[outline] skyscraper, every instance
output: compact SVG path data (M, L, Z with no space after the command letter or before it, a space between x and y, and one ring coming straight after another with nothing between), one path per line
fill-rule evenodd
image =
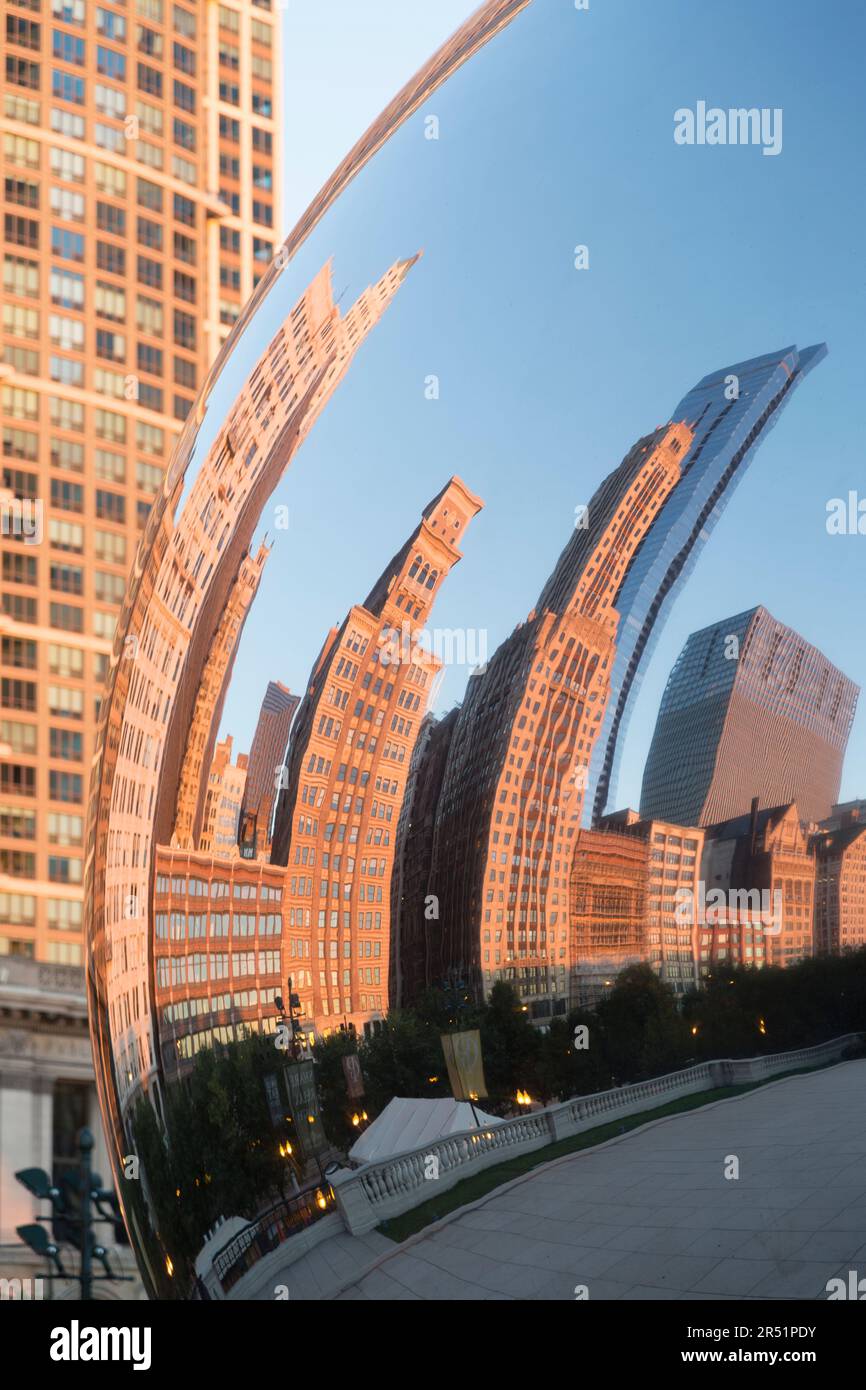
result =
M260 510L406 277L413 260L396 262L342 314L332 298L330 262L315 274L254 366L209 448L182 503L185 458L181 449L146 523L150 564L129 596L128 628L123 647L112 659L106 717L99 724L91 785L94 807L90 821L87 866L93 876L91 946L99 965L100 991L90 999L100 1047L112 1047L123 1060L118 1095L126 1112L143 1089L156 1088L159 1059L159 1018L139 1001L147 999L153 953L153 867L157 847L170 847L180 813L196 841L207 788L203 771L210 767L230 661L265 556L249 553ZM185 781L189 741L191 779ZM189 787L199 789L189 803Z
M591 756L609 696L619 621L613 598L666 497L677 487L693 434L685 424L669 424L640 440L595 493L533 611L500 646L484 671L472 676L452 737L438 802L426 896L436 896L441 944L427 953L446 975L457 971L478 993L502 978L513 981L538 1019L564 1009L571 988L568 910L569 875ZM404 910L417 918L421 905L404 896Z
M813 822L827 816L838 794L845 751L859 689L816 648L760 606L692 633L672 670L662 700L644 774L640 813L702 826L748 814L754 796L766 807L796 801L802 819Z
M0 399L4 488L40 509L41 544L16 534L2 534L2 741L5 745L0 834L0 952L71 964L81 962L84 797L94 747L96 711L111 651L116 619L138 538L177 436L216 353L272 256L280 233L280 128L276 99L281 29L270 0L16 0L5 7L3 104L4 296Z
M392 879L396 833L414 748L441 659L420 641L439 589L462 552L456 547L483 503L455 476L424 509L422 520L385 569L363 604L352 607L341 626L328 633L292 730L285 787L278 795L274 820L272 862L288 866L284 915L287 933L296 927L311 928L315 946L312 1013L316 1028L324 1032L347 1021L359 1029L387 1011ZM284 976L292 972L287 958Z
M791 347L724 368L705 377L681 400L670 418L687 423L695 435L688 455L683 461L682 480L658 513L643 545L618 586L613 602L621 618L611 680L612 694L592 757L583 823L598 819L615 802L619 758L642 673L677 592L694 567L703 546L758 446L778 418L792 392L827 353L826 345L822 344L799 351Z
M278 768L282 767L286 755L290 725L300 699L279 682L269 681L261 708L252 743L241 820L247 819L252 842L248 847L254 856L257 848L264 848L269 840L271 817L278 780Z

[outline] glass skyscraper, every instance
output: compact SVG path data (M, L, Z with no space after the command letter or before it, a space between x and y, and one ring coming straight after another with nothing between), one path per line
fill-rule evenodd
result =
M796 632L780 623L761 606L692 633L672 670L662 700L645 770L641 796L641 815L672 819L684 824L707 825L746 815L755 796L764 808L796 802L801 817L810 822L827 816L838 795L844 754L857 701L858 687Z
M704 544L757 447L777 419L793 390L828 351L825 343L799 351L793 346L718 370L703 378L674 409L670 419L689 425L695 433L678 485L667 497L626 574L613 602L620 617L611 682L612 692L591 762L583 819L587 826L615 804L619 761L628 721L646 664L675 595L692 570Z

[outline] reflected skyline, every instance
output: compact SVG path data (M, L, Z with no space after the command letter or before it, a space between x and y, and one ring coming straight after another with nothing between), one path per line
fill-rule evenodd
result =
M626 303L634 268L606 217L622 210L622 189L601 197L574 133L588 116L581 14L544 0L491 0L432 58L347 156L260 281L201 394L149 519L115 642L93 774L87 858L90 1004L100 1089L117 1174L129 1152L143 1156L148 1182L130 1196L135 1231L160 1294L241 1289L244 1252L224 1253L248 1229L263 1259L295 1230L338 1212L354 1233L338 1171L348 1124L343 1099L366 1099L346 1061L391 1032L389 1009L440 989L445 1028L504 999L540 1037L610 995L616 971L635 962L675 1014L712 965L767 964L763 921L720 911L708 924L674 918L676 888L699 900L705 833L686 823L636 818L616 783L620 765L636 778L628 716L646 709L646 682L669 638L663 626L719 599L702 549L759 444L761 449L706 556L728 544L756 563L726 563L725 610L742 584L773 605L773 543L753 557L741 529L761 479L790 451L801 474L840 386L830 359L803 396L797 389L826 347L764 349L820 316L796 280L781 299L751 265L737 291L749 315L696 302L693 264L680 266L687 207L664 200L683 181L667 147L645 218L674 226L655 312ZM648 121L603 132L603 158L643 158ZM815 597L817 557L803 544L788 598ZM507 1079L494 1097L502 1113L541 1103ZM415 1083L428 1098L442 1082L437 1054ZM709 277L720 234L712 229L698 259ZM673 386L698 380L670 414ZM807 954L803 921L790 949ZM784 159L761 162L770 181Z

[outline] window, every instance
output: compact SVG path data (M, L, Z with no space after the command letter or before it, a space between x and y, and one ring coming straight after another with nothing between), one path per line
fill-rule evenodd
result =
M83 39L62 30L54 29L52 33L52 53L54 58L73 65L83 66L85 62L85 43Z
M40 147L38 142L19 135L11 135L6 133L3 139L4 154L7 164L23 167L39 168L39 151Z
M49 333L52 344L66 351L82 351L84 346L84 325L82 321L68 318L57 314L50 314L49 319Z
M85 216L85 199L82 194L68 189L52 186L50 194L51 207L52 213L64 220L71 221L83 221Z
M126 196L127 178L125 171L114 166L105 164L100 161L94 161L94 171L96 186L102 192L119 198Z
M81 262L84 258L84 238L83 234L52 226L51 233L51 252L59 258Z
M97 110L113 119L121 120L126 114L126 96L124 92L97 82L95 86L95 103Z
M97 241L97 268L105 272L119 276L124 276L126 272L126 253L124 249L109 243Z
M103 329L96 329L96 353L100 358L116 361L124 361L126 356L126 343L124 335Z
M57 178L70 182L83 182L85 175L85 160L83 156L67 150L51 146L50 151L50 166L52 174Z
M94 301L96 312L102 318L121 323L126 319L126 291L109 284L97 281L94 292Z
M153 250L161 251L163 246L163 229L161 224L139 215L137 219L137 239L139 244Z
M97 70L100 74L118 81L124 81L126 77L126 56L103 45L97 45Z
M161 337L164 329L164 315L163 306L157 301L138 295L136 306L136 323L139 330L155 337Z
M13 214L4 214L4 236L6 241L31 249L38 249L39 243L39 225L36 220L18 216Z
M151 288L161 290L163 286L163 272L161 263L146 257L137 256L137 276L139 283L146 285Z
M194 114L196 109L195 90L179 80L175 78L173 85L174 104L186 112ZM222 125L224 118L220 116L220 129L222 132Z
M119 237L124 236L126 231L126 214L124 209L115 206L98 200L96 205L97 223L98 229Z
M150 95L161 98L163 94L163 74L157 69L152 68L146 64L139 62L137 66L137 85L139 90Z
M140 371L159 376L163 376L163 353L161 349L149 344L137 343L137 365Z
M39 293L39 269L37 263L18 256L7 254L4 258L4 288L6 293L20 297L37 298Z
M196 345L196 325L194 317L178 310L174 310L174 342L178 346L193 350Z
M112 451L99 448L94 451L94 459L95 471L98 477L121 484L125 482L126 470L125 460L123 456Z
M73 472L82 473L84 468L84 448L80 442L52 437L50 441L50 460L52 467Z
M84 79L62 70L52 69L52 97L74 104L83 105L85 98L85 86Z
M163 208L163 196L161 187L147 180L139 178L137 182L137 201L139 205L147 208L154 212L161 213Z
M176 69L190 76L194 76L196 72L195 54L193 50L177 42L173 42L173 62Z
M72 309L84 309L84 277L80 274L52 267L50 277L51 300L53 304Z
M107 38L122 42L126 39L126 18L111 11L98 7L96 11L96 24L97 32Z

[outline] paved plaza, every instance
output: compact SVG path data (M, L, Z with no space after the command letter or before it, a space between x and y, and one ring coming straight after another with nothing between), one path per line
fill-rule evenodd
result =
M345 1299L575 1299L578 1286L586 1286L589 1299L825 1299L827 1280L854 1270L866 1278L866 1061L857 1060L764 1086L743 1096L656 1122L617 1141L546 1164L377 1258L373 1266L335 1296ZM725 1178L733 1159L739 1160L739 1178Z

